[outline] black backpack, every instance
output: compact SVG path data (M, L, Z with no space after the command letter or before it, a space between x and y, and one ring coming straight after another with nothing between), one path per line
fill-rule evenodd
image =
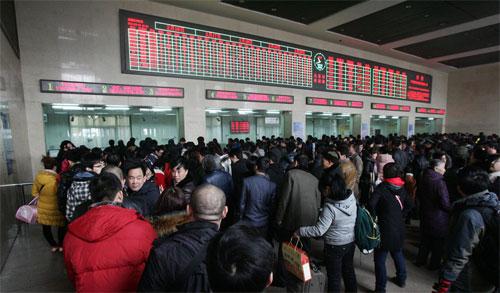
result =
M473 255L473 259L474 263L486 280L498 288L499 282L499 264L500 256L499 239L500 217L500 205L495 207L485 207L483 206L471 207L480 213L485 224L485 232L477 246L474 248Z

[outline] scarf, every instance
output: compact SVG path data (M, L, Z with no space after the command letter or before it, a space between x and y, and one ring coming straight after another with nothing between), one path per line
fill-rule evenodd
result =
M393 178L388 178L384 179L384 181L396 186L402 187L405 183L401 178L397 177Z

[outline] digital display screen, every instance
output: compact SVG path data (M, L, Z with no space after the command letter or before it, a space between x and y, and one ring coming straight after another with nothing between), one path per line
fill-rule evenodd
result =
M250 126L249 121L231 121L231 123L230 132L233 134L245 133L249 133L250 129Z
M309 105L332 106L335 107L360 108L363 108L364 103L360 101L351 101L347 100L333 99L317 97L307 97L306 100L306 104Z
M446 113L445 109L430 108L416 107L416 111L417 113L432 114L445 115Z
M363 59L237 32L175 20L120 10L120 20L122 59L122 73L155 75L238 82L365 95L430 103L431 98L432 76L396 67Z
M233 91L211 90L206 90L206 98L214 100L232 100L237 101L260 102L270 103L293 104L294 102L294 97L286 95L266 94L259 93L237 92Z
M371 105L372 110L373 109L380 110L397 111L410 112L411 108L410 106L397 105L393 104L392 104L373 103Z
M40 80L40 88L41 92L54 93L69 93L82 94L103 95L126 96L164 97L169 98L184 98L184 89L175 87L163 87L151 86L131 85L113 84L95 83L68 81Z

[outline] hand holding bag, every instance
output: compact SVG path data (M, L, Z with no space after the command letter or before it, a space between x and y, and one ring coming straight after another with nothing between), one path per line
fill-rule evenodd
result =
M36 224L37 222L37 209L36 205L38 200L38 196L26 205L21 205L23 206L19 207L16 213L16 219L29 224Z
M293 242L292 244L293 236L289 242L283 242L282 251L284 263L286 270L304 282L311 280L311 271L309 263L309 258L304 250L298 247L299 243L302 248L302 244L299 237L294 246Z

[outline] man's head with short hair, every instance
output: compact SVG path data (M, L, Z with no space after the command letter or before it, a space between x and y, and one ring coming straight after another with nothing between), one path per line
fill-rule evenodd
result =
M266 157L261 157L257 159L256 164L257 171L264 173L266 173L268 170L270 166L270 159Z
M139 161L126 161L125 164L126 176L127 182L127 186L133 191L139 191L143 186L146 181L147 166L143 163Z
M204 169L206 173L210 173L216 170L218 170L222 169L221 161L219 157L220 156L209 154L205 156L204 157L202 163L203 169Z
M207 184L202 184L193 191L189 205L187 206L188 214L192 215L196 220L219 222L217 223L220 224L220 221L225 217L227 213L226 200L224 192L219 188L213 185Z
M57 161L53 158L49 156L43 156L41 161L43 164L45 169L51 170L55 170L57 163Z
M385 179L394 178L400 177L401 178L403 174L403 172L399 166L398 164L392 162L384 165L383 170L383 176Z
M458 171L458 188L459 192L466 196L470 195L487 190L489 186L489 180L488 173L481 169L476 167L468 166Z
M126 179L124 176L122 169L114 165L107 165L107 166L103 168L102 173L107 173L115 175L120 181L122 183L122 187L124 187L126 180Z
M107 172L103 172L102 174L93 178L90 183L89 187L91 198L94 203L97 202L105 201L122 202L123 198L122 187L121 183L115 175Z
M299 154L294 157L294 161L295 167L300 169L303 170L308 171L309 164L309 160L308 156L303 154Z
M224 233L219 234L212 239L209 246L207 254L207 268L208 276L211 288L214 292L262 292L272 281L272 273L274 261L274 255L272 247L255 229L239 224L229 227Z

